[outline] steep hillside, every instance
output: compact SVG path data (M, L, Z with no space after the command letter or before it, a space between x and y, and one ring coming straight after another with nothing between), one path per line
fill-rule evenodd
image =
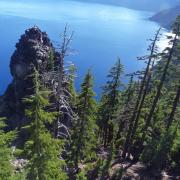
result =
M170 27L175 19L176 19L177 16L180 15L180 5L178 6L177 6L173 8L164 10L156 14L152 17L150 19L159 23L164 27L166 27L170 28Z

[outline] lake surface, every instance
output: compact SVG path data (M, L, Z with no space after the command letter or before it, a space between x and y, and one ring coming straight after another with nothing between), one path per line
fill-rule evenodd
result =
M10 58L15 48L15 44L27 28L37 25L44 31L46 31L53 42L60 42L60 34L63 30L65 25L68 24L69 30L75 32L71 46L71 47L76 53L66 58L66 61L72 61L78 68L77 86L78 88L88 68L92 69L95 81L95 90L99 95L100 88L106 80L106 76L109 70L115 62L118 56L120 57L122 62L124 65L125 73L129 73L141 69L143 66L142 62L136 60L136 57L146 54L146 50L149 43L147 40L152 37L158 28L157 24L147 20L152 14L149 12L137 11L115 6L96 4L76 2L68 0L39 0L37 1L33 0L29 1L25 0L1 0L0 3L0 93L3 93L11 81L11 77L9 67Z

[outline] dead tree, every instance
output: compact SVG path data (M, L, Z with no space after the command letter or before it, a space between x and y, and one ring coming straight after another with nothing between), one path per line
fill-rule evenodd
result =
M53 73L53 90L55 98L55 105L56 109L59 114L57 120L54 125L54 134L56 138L70 138L70 136L69 129L73 120L75 116L75 113L74 113L70 103L71 94L68 87L71 81L72 75L69 74L69 67L65 67L65 57L69 55L70 51L69 47L72 40L73 35L73 31L70 35L68 35L67 26L66 26L61 36L62 42L62 44L57 48L56 59L56 63L55 61L56 67L53 69L55 69Z

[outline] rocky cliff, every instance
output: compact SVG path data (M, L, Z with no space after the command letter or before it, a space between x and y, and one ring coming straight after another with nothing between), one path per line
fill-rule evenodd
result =
M21 36L19 41L16 45L16 49L11 58L10 65L10 70L13 77L12 83L10 84L5 93L0 99L0 110L1 116L7 117L8 121L8 127L11 129L17 128L19 131L28 121L24 115L24 105L22 99L28 95L32 93L32 79L27 75L30 75L34 66L38 67L39 71L46 71L49 67L49 63L50 55L55 52L52 44L46 33L42 32L39 28L35 26L35 27L29 29L24 32L26 33Z

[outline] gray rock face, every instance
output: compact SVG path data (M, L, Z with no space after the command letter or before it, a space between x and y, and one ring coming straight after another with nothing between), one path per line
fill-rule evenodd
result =
M11 163L14 168L16 172L22 172L23 170L26 166L28 162L26 159L16 159L12 161L11 162Z
M48 64L50 55L53 51L54 54L54 49L46 33L42 32L39 28L35 26L35 27L29 29L24 32L26 33L22 35L19 41L16 45L16 49L11 58L10 66L10 70L13 77L12 82L7 89L3 97L0 97L0 110L1 116L7 117L8 121L8 127L11 129L18 128L18 130L21 130L21 127L25 125L28 121L24 114L24 105L22 99L32 93L33 90L31 89L32 85L32 78L28 78L28 75L31 74L33 66L38 67L39 71L48 71Z
M38 66L42 68L43 67L47 67L48 59L50 54L53 49L52 44L48 38L46 33L41 32L39 28L35 26L33 28L26 30L24 35L22 35L19 41L16 45L16 50L12 56L10 66L11 73L14 78L18 79L22 79L31 71L32 65Z

